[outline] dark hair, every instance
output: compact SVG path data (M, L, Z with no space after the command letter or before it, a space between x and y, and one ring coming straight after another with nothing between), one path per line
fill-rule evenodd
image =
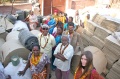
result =
M63 27L59 26L56 28L60 28L63 32Z
M64 13L64 16L67 16L67 13Z
M29 13L33 12L34 11L30 10Z
M63 27L63 23L60 21L58 21L56 25L56 26L60 26Z
M68 22L68 27L71 26L73 26L74 28L74 23L72 22Z
M40 45L38 43L34 43L33 45L32 43L32 50L33 48L33 47L37 46L40 51Z
M89 51L85 51L81 54L80 59L79 66L77 67L81 68L82 66L82 64L81 59L83 55L85 55L87 59L87 61L84 71L80 77L81 77L87 72L88 72L90 66L92 65L92 70L93 68L93 56L91 52Z
M58 12L61 14L62 14L62 12Z
M73 17L70 16L69 19L70 17L73 22Z
M57 28L60 28L63 32L63 23L60 21L58 21L57 25L56 23Z

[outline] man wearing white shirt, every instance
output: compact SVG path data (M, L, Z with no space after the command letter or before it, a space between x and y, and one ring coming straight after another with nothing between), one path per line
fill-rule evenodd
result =
M70 67L71 59L74 53L74 49L73 48L69 43L69 39L67 35L63 35L61 41L62 39L62 43L58 44L58 46L56 48L54 52L55 60L53 64L54 65L57 67L55 71L56 79L69 79Z

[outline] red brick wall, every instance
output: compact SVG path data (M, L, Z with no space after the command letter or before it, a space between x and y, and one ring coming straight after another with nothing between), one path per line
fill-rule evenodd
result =
M52 4L53 2L53 10L52 8L53 12L56 8L58 11L59 12L64 12L65 10L65 8L66 0L53 0Z

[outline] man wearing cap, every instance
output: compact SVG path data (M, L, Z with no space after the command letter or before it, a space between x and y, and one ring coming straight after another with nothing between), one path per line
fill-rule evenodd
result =
M49 27L47 24L43 24L45 25L42 25L42 34L41 32L38 36L39 43L41 50L40 51L47 54L50 59L52 56L52 46L53 48L56 44L55 39L52 35L48 33Z

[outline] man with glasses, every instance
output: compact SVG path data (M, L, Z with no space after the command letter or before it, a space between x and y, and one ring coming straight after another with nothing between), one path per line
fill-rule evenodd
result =
M38 36L38 39L40 47L40 52L45 53L46 53L51 60L52 57L52 49L56 44L55 39L52 35L48 33L49 27L47 24L43 24L45 25L42 25L42 34L41 32ZM51 78L51 74L50 73L49 78ZM50 71L51 71L51 70L50 69Z

